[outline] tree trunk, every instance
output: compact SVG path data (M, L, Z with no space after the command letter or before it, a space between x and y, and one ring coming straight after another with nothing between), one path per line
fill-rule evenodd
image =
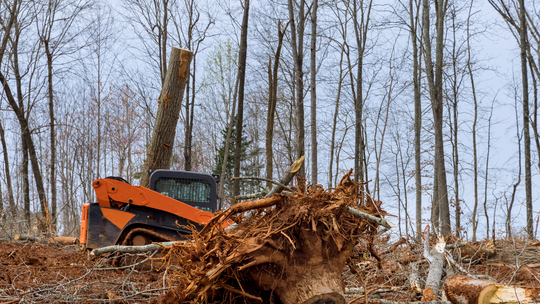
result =
M186 85L187 76L189 73L189 67L192 57L192 52L174 47L171 51L169 64L164 84L160 95L156 119L149 148L147 154L147 159L141 181L141 186L149 187L149 181L148 170L165 169L169 169L173 149L177 123L179 118L181 107L181 103Z
M444 18L446 14L447 4L446 0L437 1L436 18L436 59L435 66L433 66L430 37L429 24L429 4L427 0L424 0L423 6L424 39L426 54L425 58L426 64L426 70L432 107L434 122L435 146L435 177L433 193L433 208L432 219L434 232L438 229L438 220L440 217L441 229L441 234L451 234L451 228L449 206L447 192L447 185L444 155L443 113L443 98L442 94L443 86L442 78L443 64L444 36Z
M57 206L56 175L55 171L56 163L56 150L55 129L54 106L53 83L53 79L52 60L53 60L51 51L49 47L49 40L45 40L44 43L47 60L48 82L49 115L50 123L50 144L51 154L50 167L51 209L51 219L53 224L56 224Z
M429 227L427 233L425 234L424 247L424 257L430 262L429 271L426 279L425 288L423 292L423 296L421 301L436 301L440 288L440 283L444 270L444 266L445 258L444 249L446 244L443 238L439 238L438 242L434 247L430 249L430 245L429 238L430 240Z
M414 94L414 109L415 113L414 120L415 141L414 145L415 153L415 184L416 206L416 237L419 242L421 241L422 217L422 193L421 158L421 143L420 141L422 121L421 94L420 90L421 78L418 50L417 39L417 34L419 10L419 4L416 8L416 13L415 15L413 4L414 0L409 0L411 37L413 53L413 72Z
M184 165L185 171L192 171L192 150L193 126L194 114L195 92L195 69L196 57L194 54L193 59L193 78L188 74L187 86L186 95L186 111L184 128L185 130L184 156L185 166ZM192 78L191 86L191 97L189 91L190 87L190 78ZM190 102L190 97L192 98Z
M5 136L5 133L1 121L0 123L0 138L2 146L4 162L6 178L7 191L8 195L9 209L9 213L13 219L16 217L16 209L14 197L12 184L11 173L9 167L9 158Z
M296 28L294 10L292 0L288 0L288 4L289 18L291 26L291 43L294 65L294 80L296 92L296 107L295 111L296 117L296 126L297 132L296 141L296 158L299 158L305 154L305 147L304 114L304 99L303 95L304 91L303 74L303 45L305 21L305 16L304 12L305 6L305 0L300 0L298 16L298 29ZM305 177L305 167L303 163L298 173L300 177Z
M489 280L477 279L466 276L457 275L449 278L445 283L444 289L447 297L450 302L454 304L501 303L530 303L534 302L538 295L538 291L534 288L526 288L511 286L506 286Z
M31 135L27 117L25 117L25 113L22 101L23 96L22 91L21 76L19 71L18 50L18 45L20 34L20 29L16 27L14 42L12 47L14 64L14 72L16 77L17 95L17 102L4 75L0 71L0 82L2 85L8 101L16 115L21 129L21 137L28 150L29 159L31 163L41 208L42 217L46 219L48 211L47 207L45 190L44 189L42 177L33 141Z
M353 94L355 113L355 157L354 161L355 181L367 180L367 173L364 177L364 169L365 149L363 121L363 103L364 99L363 94L363 63L368 30L372 5L372 1L370 0L368 4L368 9L366 14L364 13L363 0L360 4L360 8L357 7L357 0L353 0L353 19L357 49L357 62L356 95L354 93L354 85L351 81L351 86L353 90ZM358 20L358 12L360 12L360 23ZM352 77L352 69L350 72Z
M235 116L237 99L238 87L238 73L237 75L234 88L233 103L229 120L227 128L227 134L224 151L221 173L222 182L219 183L219 188L218 195L223 198L224 195L224 188L227 169L227 166L229 154L230 140L232 136L232 132L234 121Z
M478 224L477 221L478 199L478 165L477 150L476 129L478 117L478 104L475 87L474 76L472 71L471 62L471 55L470 38L469 29L470 15L467 21L467 50L468 56L467 63L467 67L471 83L472 92L474 105L474 116L472 128L473 152L473 169L474 181L473 185L474 189L474 204L472 216L472 231L473 229L472 241L476 243L476 236ZM471 6L472 8L472 1Z
M531 164L530 138L529 123L530 123L529 110L528 82L527 67L527 56L526 52L527 48L527 24L525 16L525 9L524 0L519 0L520 7L519 11L520 27L520 48L522 77L523 99L523 126L524 148L525 174L526 207L526 212L527 222L526 227L527 233L530 238L533 238L532 202Z
M269 61L269 101L267 118L266 141L266 178L269 180L273 180L273 146L274 126L275 114L277 102L277 91L279 63L284 34L286 29L281 30L281 22L278 22L278 46L274 58L274 65L272 70L271 58ZM270 182L267 182L266 187L271 189L272 185Z
M459 128L458 119L458 100L459 96L458 89L458 60L456 30L456 17L454 13L452 16L452 32L453 36L452 51L452 58L453 76L452 91L453 101L452 105L453 119L451 126L452 136L451 134L452 142L453 168L454 189L455 217L456 236L460 239L461 225L460 217L461 213L460 207L459 184L459 148L458 132Z
M238 74L239 79L238 98L238 108L235 149L234 170L234 176L240 176L240 165L242 154L242 137L243 121L244 99L245 75L247 51L247 40L249 16L250 0L245 0L244 7L244 11L241 30L241 36L239 53ZM235 180L233 184L233 196L238 196L240 193L240 180Z
M30 202L30 195L29 190L30 192L29 170L28 168L29 164L28 153L28 149L26 141L22 139L22 145L21 150L22 156L21 167L22 183L22 187L24 207L24 217L27 224L28 228L32 227L31 219Z
M318 177L318 167L317 138L317 129L316 108L317 104L316 95L316 48L317 26L317 20L318 0L313 0L311 18L312 27L311 38L311 69L310 73L311 83L310 87L311 91L311 153L312 151L311 167L312 183L317 185Z
M332 188L333 170L333 166L336 142L337 121L339 113L339 108L341 93L343 78L343 59L345 43L343 43L341 47L340 60L339 67L340 67L338 87L337 89L338 91L336 97L334 113L333 118L332 128L332 132L330 146L330 156L328 176L328 188Z

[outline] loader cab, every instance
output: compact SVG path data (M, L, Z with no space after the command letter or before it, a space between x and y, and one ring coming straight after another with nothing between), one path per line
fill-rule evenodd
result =
M150 189L199 209L213 213L218 210L217 182L219 182L219 175L214 175L184 171L174 170L156 170L150 172Z

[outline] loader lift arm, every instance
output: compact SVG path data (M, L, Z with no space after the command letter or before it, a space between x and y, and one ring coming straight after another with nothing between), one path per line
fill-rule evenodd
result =
M211 212L204 211L144 187L138 186L134 186L124 182L112 179L97 179L92 183L97 197L98 203L101 207L113 208L117 207L124 211L129 210L130 205L143 206L154 209L165 211L187 219L193 222L201 224L207 223L214 216Z

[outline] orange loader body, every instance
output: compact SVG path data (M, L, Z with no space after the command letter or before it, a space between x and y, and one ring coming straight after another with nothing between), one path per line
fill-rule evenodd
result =
M84 204L82 210L80 242L88 248L97 248L122 243L130 231L145 232L146 243L173 239L178 240L182 239L184 235L192 232L186 227L192 225L199 230L215 216L211 211L218 209L215 177L207 174L180 171L158 170L151 174L151 185L156 191L144 187L131 185L120 178L113 178L97 179L92 182L97 198L97 203ZM179 201L183 197L187 202Z

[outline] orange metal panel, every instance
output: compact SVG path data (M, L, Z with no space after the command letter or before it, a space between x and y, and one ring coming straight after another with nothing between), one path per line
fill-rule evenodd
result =
M214 214L206 211L200 210L194 207L144 187L131 185L123 182L111 179L96 179L93 183L98 200L99 206L110 206L109 200L111 199L120 205L126 203L143 206L168 212L187 219L194 222L202 224L209 222L214 216Z
M80 234L80 243L82 244L86 244L87 238L88 218L89 203L84 203L82 207L81 229Z
M120 210L104 208L100 208L104 216L111 222L119 228L121 229L136 215L129 213Z

